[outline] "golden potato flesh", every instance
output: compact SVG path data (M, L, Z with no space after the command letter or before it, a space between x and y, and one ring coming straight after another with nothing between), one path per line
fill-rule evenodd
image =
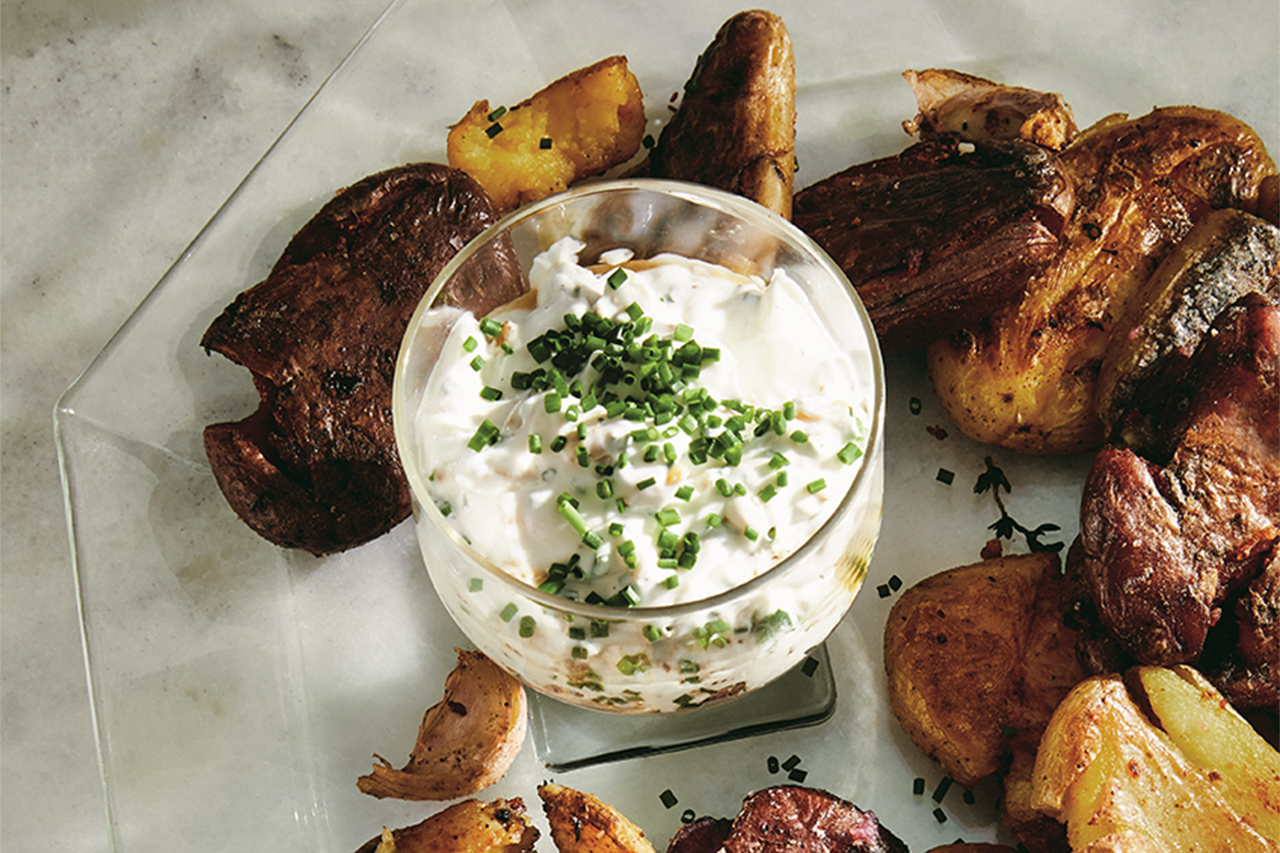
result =
M1148 718L1119 675L1093 677L1077 686L1059 706L1045 731L1035 762L1034 803L1041 811L1065 823L1072 850L1144 849L1131 843L1118 847L1120 839L1139 839L1151 849L1166 851L1276 851L1272 838L1280 821L1280 814L1261 802L1260 790L1274 790L1280 779L1275 773L1275 752L1241 719L1238 725L1221 717L1221 709L1230 709L1217 691L1185 679L1184 702L1166 700L1160 726ZM1212 755L1189 754L1168 730L1169 714L1186 716L1182 723L1198 729L1198 737L1239 742L1231 751L1272 756L1248 766L1232 769ZM1243 806L1238 792L1251 789L1256 806ZM1253 780L1242 784L1224 784L1224 775ZM1263 808L1263 823L1245 812L1254 807Z
M1162 108L1134 121L1114 116L1085 131L1059 155L1075 183L1076 208L1064 231L1059 257L1030 278L1021 299L996 312L988 321L931 345L928 355L932 382L950 419L970 438L1030 453L1070 453L1098 447L1106 436L1095 402L1100 367L1112 333L1132 296L1141 290L1158 265L1198 221L1217 208L1234 207L1251 212L1258 206L1261 183L1276 170L1260 139L1249 127L1224 113L1190 107Z
M487 100L477 101L464 118L450 129L447 142L448 164L467 172L484 187L496 207L503 212L563 190L580 179L599 174L630 159L638 150L644 133L645 119L641 89L624 56L613 56L561 78L510 110L492 108Z
M538 788L555 846L559 853L654 853L654 849L638 827L618 811L593 795L548 782Z
M491 803L469 800L457 803L417 824L394 830L384 828L380 837L372 839L360 848L356 853L532 853L539 831L530 823L519 798L510 800L498 799Z
M1012 750L1033 753L1041 731L1061 698L1083 677L1074 655L1075 633L1064 627L1056 611L1062 585L1057 554L1043 552L988 561L935 574L907 590L895 604L886 623L884 652L891 708L912 740L961 784L969 786L997 771Z

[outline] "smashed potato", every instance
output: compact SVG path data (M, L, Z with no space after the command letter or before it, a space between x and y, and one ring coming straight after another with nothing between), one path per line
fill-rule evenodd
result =
M1255 212L1263 181L1277 170L1259 137L1248 126L1224 113L1192 107L1169 107L1130 121L1116 115L1083 132L1059 156L1075 184L1075 211L1063 232L1063 245L1057 258L1029 279L1022 296L982 322L930 346L928 355L930 374L938 396L951 421L970 438L1028 453L1069 453L1099 447L1106 434L1095 404L1100 366L1117 321L1157 267L1189 230L1213 209L1230 207Z
M487 804L476 800L468 800L455 804L415 825L393 830L384 827L381 834L360 847L355 853L531 853L540 833L528 820L522 800L516 799L499 799Z
M549 823L553 841L559 853L655 853L654 849L638 827L615 809L592 795L548 782L537 789Z
M1278 849L1272 837L1280 823L1280 755L1245 722L1204 678L1187 666L1166 669L1146 667L1129 672L1127 680L1117 675L1093 677L1074 688L1054 714L1040 744L1035 767L1035 803L1041 811L1066 823L1072 850L1121 849L1259 851Z
M447 140L448 164L469 174L484 187L497 209L505 212L565 189L576 181L599 174L628 160L638 151L646 127L641 89L624 56L613 56L564 76L511 109L492 108L487 100L477 101L460 122L451 127Z
M927 69L922 71L908 70L902 75L915 94L920 112L915 119L902 123L906 132L926 138L950 133L970 142L1019 139L1056 151L1065 147L1076 135L1077 129L1071 108L1059 94L1006 85L951 69Z
M478 651L458 650L459 663L446 679L443 699L426 711L407 765L398 771L379 755L372 773L358 778L358 790L379 798L387 797L411 800L443 800L467 796L493 784L505 774L522 746L527 726L527 700L522 683Z
M893 607L886 624L884 653L892 709L912 740L961 784L969 786L997 771L1014 745L1033 753L1040 733L1059 701L1083 676L1074 658L1074 634L1056 618L1062 582L1056 553L1042 552L987 561L935 574L905 591Z

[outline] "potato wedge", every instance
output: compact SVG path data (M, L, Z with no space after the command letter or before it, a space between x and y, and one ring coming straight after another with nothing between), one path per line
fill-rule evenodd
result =
M1221 112L1189 107L1170 107L1133 120L1113 116L1085 131L1059 155L1076 185L1074 214L1067 224L1059 257L1029 279L1022 297L979 324L931 345L928 357L932 383L952 422L970 438L1030 453L1068 453L1098 447L1106 434L1096 403L1099 369L1117 322L1159 264L1194 225L1215 208L1235 207L1250 212L1257 208L1261 182L1277 170L1258 136L1243 123Z
M1057 554L1044 552L987 561L938 573L909 588L893 606L886 624L884 651L891 707L909 737L958 782L968 787L999 770L1013 748L1033 755L1040 733L1059 701L1083 676L1074 657L1075 633L1063 626L1056 612L1062 585Z
M741 194L785 217L790 217L795 173L795 76L794 55L787 28L779 16L759 9L738 13L726 21L696 63L677 113L664 128L650 158L651 175L696 182Z
M654 849L641 830L618 811L593 795L548 782L537 788L549 823L553 841L559 853L654 853Z
M1269 839L1280 818L1275 811L1262 827L1255 826L1255 819L1240 812L1232 786L1224 786L1216 758L1210 755L1211 767L1199 763L1204 758L1186 754L1168 732L1150 721L1119 675L1093 677L1079 684L1059 706L1044 734L1036 759L1034 803L1041 811L1065 823L1072 849L1118 849L1114 842L1126 833L1147 838L1155 850L1252 851L1277 850L1275 842ZM1275 754L1247 724L1237 725L1213 709L1229 707L1213 689L1186 681L1198 697L1189 703L1163 701L1166 711L1199 731L1198 736L1236 741L1235 754ZM1251 778L1256 791L1277 786L1273 757L1241 769L1238 778Z
M643 96L638 82L623 56L614 56L566 75L511 109L492 108L487 100L478 101L448 133L447 152L449 165L467 172L485 188L496 208L503 212L563 190L579 180L602 173L630 159L639 149L645 127Z
M393 830L384 827L381 835L372 839L358 849L355 853L531 853L540 833L528 820L522 800L517 799L499 799L487 804L476 800L468 800L455 804L417 824Z
M444 800L471 795L501 779L522 747L527 725L527 700L522 684L478 651L457 650L459 665L447 676L443 699L426 711L407 765L398 771L379 755L370 775L361 776L356 783L361 792L380 798L388 797L411 800Z

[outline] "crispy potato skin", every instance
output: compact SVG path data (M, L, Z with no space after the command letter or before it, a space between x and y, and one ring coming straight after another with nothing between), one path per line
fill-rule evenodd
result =
M1060 698L1083 677L1074 659L1074 634L1055 618L1060 588L1058 555L1044 552L991 560L938 573L908 589L893 606L886 627L884 652L892 709L913 741L960 783L968 787L998 770L1011 748L1019 744L1032 753L1040 732Z
M476 800L468 800L455 804L415 825L394 830L384 829L382 835L372 839L358 849L355 853L531 853L540 833L528 820L522 801L518 799L499 799L487 804Z
M779 15L754 9L734 15L724 23L698 61L686 86L680 109L664 129L650 158L651 175L696 182L744 195L785 217L790 217L795 171L795 58L787 29Z
M471 795L501 779L522 747L527 725L527 700L522 683L478 651L457 650L460 662L447 678L443 698L425 712L408 764L398 771L379 755L372 773L358 778L358 790L379 798L387 797L411 800L444 800Z
M1277 171L1260 140L1245 124L1223 113L1191 107L1169 107L1130 121L1121 116L1105 119L1084 132L1059 155L1076 184L1076 208L1065 229L1059 258L1029 279L1022 298L993 315L990 320L930 346L928 363L935 390L952 421L969 437L1028 453L1070 453L1098 447L1106 436L1095 402L1100 366L1117 319L1171 249L1214 208L1235 207L1252 213L1258 206L1261 184Z
M972 142L1019 139L1057 151L1066 146L1076 135L1077 129L1071 108L1059 94L1000 84L990 80L950 69L928 69L920 71L908 70L902 74L916 96L920 112L915 119L903 123L906 132L926 138L950 133Z
M593 795L548 782L538 788L555 846L560 853L655 853L654 849L639 828L619 812Z
M499 117L489 118L494 112L487 100L478 101L448 133L447 148L449 164L470 174L485 188L497 209L504 212L563 190L581 179L600 174L628 160L638 151L645 128L643 97L639 84L623 56L613 56L560 78Z

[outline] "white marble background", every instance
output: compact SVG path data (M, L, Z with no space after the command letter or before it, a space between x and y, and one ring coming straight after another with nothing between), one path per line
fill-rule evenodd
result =
M89 708L51 418L55 399L87 364L380 13L387 0L218 0L3 0L0 4L0 429L0 561L0 847L5 850L90 851L106 849L107 835Z

